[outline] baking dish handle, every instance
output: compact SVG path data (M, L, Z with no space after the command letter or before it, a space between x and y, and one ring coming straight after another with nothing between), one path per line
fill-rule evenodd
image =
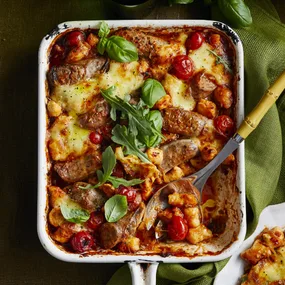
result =
M132 278L132 285L156 285L156 274L159 262L152 262L134 261L132 262L128 262L128 266L129 266Z

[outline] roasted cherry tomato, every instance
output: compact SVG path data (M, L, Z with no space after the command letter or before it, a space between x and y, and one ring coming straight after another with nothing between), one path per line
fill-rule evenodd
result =
M78 31L73 31L69 33L68 33L65 38L65 44L71 47L77 46L80 42L84 41L84 36L82 32Z
M186 55L179 55L175 57L172 66L173 64L173 69L172 71L175 76L180 79L185 80L189 79L192 76L194 68L192 60Z
M217 131L222 135L228 137L232 135L234 130L234 123L232 119L228 116L226 115L222 115L215 118L214 123L214 125Z
M127 198L128 203L134 202L136 197L136 192L132 187L128 187L120 185L118 191L119 189L119 194L121 195L125 195Z
M101 144L103 140L103 136L100 133L96 132L91 132L89 136L90 141L95 144Z
M103 223L105 222L105 219L103 214L101 213L96 212L92 212L90 215L90 217L88 221L87 220L87 225L90 229L95 230Z
M113 170L112 175L113 176L120 178L123 178L124 176L124 171L123 166L119 163L117 162Z
M188 50L195 50L199 48L200 48L203 43L205 39L202 33L198 32L193 32L187 39L185 45Z
M74 250L75 251L80 253L86 251L90 250L93 246L94 244L94 240L91 234L85 231L81 231L73 235L70 242L72 247Z
M173 215L173 216L170 223L168 225L168 236L174 241L179 241L184 240L188 232L188 226L186 220L179 216Z

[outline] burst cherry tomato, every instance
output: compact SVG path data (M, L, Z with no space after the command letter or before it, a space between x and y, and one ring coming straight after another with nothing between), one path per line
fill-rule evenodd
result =
M195 50L199 48L200 48L204 41L205 40L203 34L199 32L195 32L191 34L186 41L185 45L188 50Z
M192 76L193 72L194 69L192 60L186 55L179 55L175 57L173 63L173 74L178 78L183 80L187 80L188 79Z
M119 187L119 194L121 195L125 195L127 198L128 203L134 202L136 197L136 192L132 187L120 186Z
M81 231L73 235L70 242L72 247L74 250L75 251L80 253L86 251L90 250L93 246L94 244L94 240L91 234L85 231Z
M69 33L68 33L65 38L65 41L66 45L71 46L69 47L77 46L80 42L84 41L84 36L82 32L78 31L73 31Z
M95 144L101 144L103 140L103 136L97 132L91 132L89 136L90 141Z
M87 220L87 225L90 229L95 230L103 223L105 222L105 219L103 214L101 213L96 212L92 212L90 215L90 217L88 221Z
M232 135L234 130L234 123L232 119L228 116L226 115L220 115L222 116L218 116L214 121L214 125L217 131L222 135L226 137L228 137Z
M188 232L188 228L187 223L183 218L179 216L173 215L173 216L170 223L168 225L168 236L174 241L179 241L184 240Z

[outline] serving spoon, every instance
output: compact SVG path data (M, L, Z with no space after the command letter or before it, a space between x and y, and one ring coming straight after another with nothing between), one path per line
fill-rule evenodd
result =
M159 212L165 209L169 206L168 201L168 195L175 192L179 192L183 182L184 190L188 187L187 191L195 195L198 202L201 218L203 219L202 211L200 206L201 204L201 199L204 186L207 180L210 176L225 159L234 151L238 148L239 144L245 140L248 136L259 124L261 120L267 112L279 97L285 88L285 70L267 90L257 105L245 118L236 132L214 159L203 168L195 173L177 180L168 183L158 190L152 197L148 203L144 220L148 231L153 225Z

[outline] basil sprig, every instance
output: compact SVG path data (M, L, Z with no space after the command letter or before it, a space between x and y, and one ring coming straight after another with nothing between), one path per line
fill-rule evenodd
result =
M97 188L107 182L109 182L116 188L117 188L121 185L126 186L133 186L139 184L143 182L143 180L139 179L126 180L122 178L119 178L111 176L111 175L116 164L116 160L115 155L111 147L112 146L108 146L102 155L102 163L103 171L98 169L96 173L99 181L96 185L88 185L85 187L79 187L82 189L87 190L85 189L90 189Z
M122 37L118 36L112 36L108 38L107 37L110 32L110 30L107 24L108 23L102 22L99 30L98 35L100 38L100 40L97 46L97 49L100 54L104 54L105 50L106 51L110 59L112 59L119 62L128 62L137 61L138 59L138 54L136 46Z
M90 217L90 216L89 212L81 208L77 205L75 203L69 202L71 203L63 202L60 206L61 212L63 216L67 221L75 223L83 223L87 221Z
M141 97L142 99L148 107L152 108L159 99L160 99L167 94L166 93L163 87L160 82L154 79L150 78L149 77L144 83L142 87L142 95Z
M221 11L228 21L236 28L241 28L250 26L252 23L252 19L249 7L247 6L243 0L218 0L218 6Z
M105 217L108 222L116 222L126 215L128 207L127 199L125 195L115 195L108 199L104 206Z

